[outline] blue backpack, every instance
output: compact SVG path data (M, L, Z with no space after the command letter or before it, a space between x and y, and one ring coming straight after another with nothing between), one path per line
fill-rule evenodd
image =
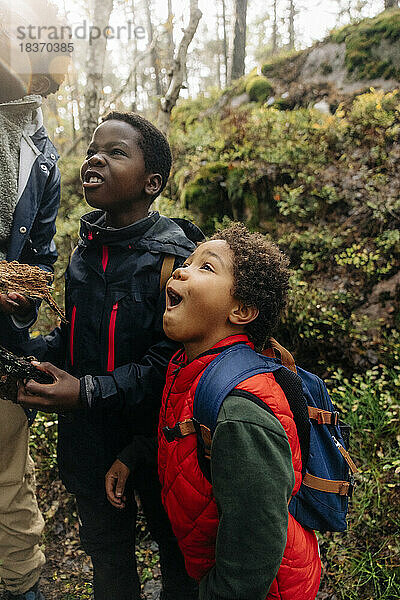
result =
M271 338L271 349L266 352L270 355L258 354L245 344L241 343L229 347L221 352L206 368L197 386L194 402L192 422L177 423L174 428L164 428L164 435L169 441L196 432L198 439L198 455L200 467L210 481L209 461L203 459L210 458L212 436L215 430L218 414L222 403L238 384L259 373L272 373L284 392L294 416L302 454L303 476L301 487L289 504L289 510L296 520L304 526L323 532L330 531L345 531L347 527L346 517L348 510L348 502L354 487L354 473L358 471L346 449L348 442L348 427L339 423L339 415L334 408L325 385L319 377L295 366L293 356ZM266 409L271 409L252 395L245 396ZM280 352L280 360L277 359L275 350Z

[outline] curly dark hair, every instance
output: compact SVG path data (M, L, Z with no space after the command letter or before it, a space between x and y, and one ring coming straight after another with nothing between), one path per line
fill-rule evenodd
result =
M286 304L289 285L290 271L288 267L289 259L279 250L277 246L260 233L250 233L242 223L234 223L229 227L214 234L210 239L215 240L225 240L233 253L233 269L234 287L231 294L246 306L252 306L258 308L259 314L255 320L247 325L246 331L255 346L256 350L261 351L279 323L280 315Z
M139 142L139 146L143 153L145 165L147 173L159 173L162 177L162 185L159 192L153 196L152 201L160 194L165 187L169 176L172 162L172 156L169 144L163 133L147 120L138 114L131 112L124 112L112 111L102 118L102 122L110 120L120 120L127 123L140 132L141 138Z

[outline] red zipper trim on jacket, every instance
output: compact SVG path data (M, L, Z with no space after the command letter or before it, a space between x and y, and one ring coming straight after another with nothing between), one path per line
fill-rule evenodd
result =
M109 329L108 352L107 372L111 372L114 370L115 354L115 329L116 321L118 306L118 301L113 306L111 313L110 320Z
M71 366L73 365L74 359L74 351L73 347L74 341L74 332L76 313L76 307L74 304L72 311L71 319L70 336L70 356Z
M108 246L103 246L102 263L103 272L105 272L108 262Z

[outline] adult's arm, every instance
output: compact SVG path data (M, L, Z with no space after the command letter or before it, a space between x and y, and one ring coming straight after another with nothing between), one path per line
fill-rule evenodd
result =
M53 238L56 232L56 220L60 202L60 172L56 164L50 172L30 234L32 248L27 247L26 252L29 256L27 262L32 265L37 266L48 271L53 271L53 265L57 258L57 252ZM20 260L24 257L24 253Z
M288 519L288 503L294 484L294 474L289 443L283 428L275 417L247 399L230 396L225 400L220 412L212 443L211 467L214 496L216 500L220 518L216 543L216 564L200 582L200 600L264 600L281 564L286 542Z
M29 240L25 247L19 260L24 263L39 267L46 271L53 272L53 265L57 258L57 253L55 244L53 239L56 231L56 226L55 224L60 202L60 171L55 164L49 175L40 203L35 219L30 232ZM17 314L11 316L11 320L12 326L19 330L29 328L36 320L40 304L40 300L31 302L31 310L22 317Z

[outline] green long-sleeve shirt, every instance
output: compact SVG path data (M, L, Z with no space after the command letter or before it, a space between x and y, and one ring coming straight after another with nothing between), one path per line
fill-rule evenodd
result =
M288 519L288 503L294 484L294 475L290 448L287 436L280 422L271 414L251 401L242 397L228 396L224 401L219 414L212 444L211 465L213 491L217 504L220 518L216 542L216 564L200 582L199 600L264 600L280 566L286 542ZM137 436L132 444L118 457L133 470L154 461L156 453L156 440Z
M283 427L275 417L254 403L242 397L229 396L225 399L219 414L212 444L211 467L213 490L220 517L216 543L216 564L200 582L200 600L264 600L280 566L286 542L288 519L288 503L294 484L294 474L289 443Z

